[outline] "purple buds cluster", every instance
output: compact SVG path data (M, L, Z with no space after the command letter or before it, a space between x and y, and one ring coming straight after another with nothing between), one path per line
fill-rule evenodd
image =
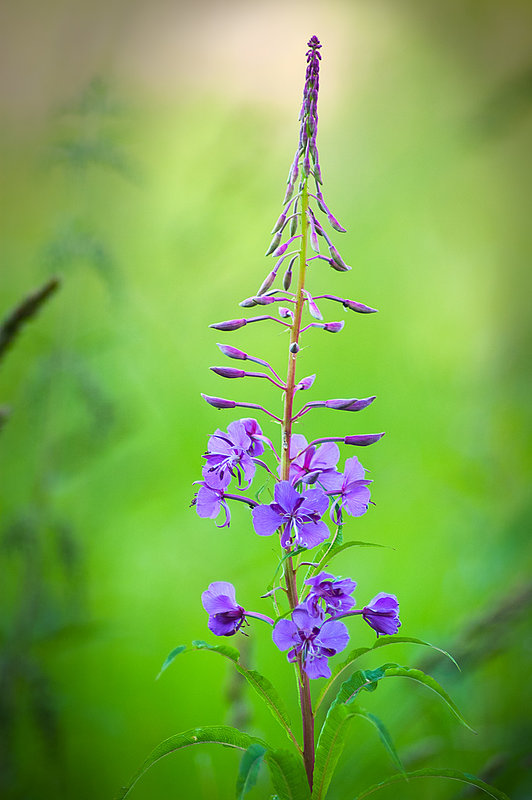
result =
M378 633L395 633L400 625L396 596L380 593L361 610L353 610L355 582L320 571L326 562L326 555L340 542L347 520L361 517L369 511L371 482L356 455L342 459L339 445L368 446L380 440L384 433L349 433L342 436L326 436L310 441L294 429L310 411L362 411L374 403L375 396L311 400L295 408L300 392L312 394L317 375L295 378L302 337L317 329L329 333L340 333L346 322L326 319L317 301L325 300L340 304L344 310L365 314L375 313L373 306L327 293L315 294L305 284L312 271L316 280L323 280L320 267L323 261L339 273L351 270L331 239L326 224L336 232L346 232L325 202L317 144L320 43L315 35L309 41L298 145L288 178L288 185L281 213L275 221L266 254L276 260L257 290L239 303L242 309L261 307L269 313L212 323L212 329L241 336L238 332L252 323L276 322L287 337L288 363L286 378L282 378L265 357L254 356L232 344L218 343L219 351L234 363L211 367L212 372L224 380L239 380L232 385L247 386L246 379L260 378L274 384L283 394L283 408L275 413L254 401L202 395L206 402L218 410L251 409L268 417L268 424L280 424L280 447L276 447L255 418L246 417L229 422L226 430L216 429L209 439L202 474L193 503L200 517L220 519L219 527L230 527L230 504L238 500L250 508L250 528L260 537L278 536L282 554L284 588L289 607L283 612L273 595L277 622L256 612L248 612L236 602L234 586L224 581L212 583L202 597L212 633L223 636L233 635L253 616L274 625L273 640L281 650L287 650L289 660L299 663L302 686L308 686L308 678L329 677L328 659L345 648L350 636L340 617L359 615ZM307 563L318 567L300 582L296 557L320 547ZM251 487L260 471L260 492L253 496ZM260 372L249 368L249 363L260 365ZM302 702L310 703L307 689Z

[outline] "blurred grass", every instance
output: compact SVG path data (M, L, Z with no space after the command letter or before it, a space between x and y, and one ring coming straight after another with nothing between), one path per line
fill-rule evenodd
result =
M13 410L2 432L2 588L0 615L5 654L16 652L13 694L1 710L10 750L3 777L6 797L110 797L157 742L180 729L227 720L229 673L210 653L184 656L155 684L161 661L175 645L209 635L198 597L211 579L234 581L241 603L255 606L276 565L273 544L250 534L246 509L235 509L231 530L218 531L188 508L209 431L236 417L216 412L198 399L200 391L275 405L280 398L271 386L222 384L206 367L221 361L214 341L229 341L284 367L286 342L276 329L255 327L220 337L206 325L238 314L236 302L256 290L270 264L264 257L295 141L298 94L290 117L270 99L236 100L222 91L175 95L171 103L105 78L30 131L8 126L3 133L2 314L50 274L60 273L63 288L18 340L0 372L0 402ZM380 688L366 703L385 720L410 766L452 766L472 772L493 771L492 780L516 799L529 796L530 724L526 708L531 657L526 618L530 595L517 594L530 577L530 351L529 278L530 94L526 69L507 62L508 34L490 3L475 27L470 3L420 12L420 4L406 3L391 14L396 28L386 31L386 61L375 60L361 80L349 52L324 52L324 88L327 62L337 56L344 68L337 105L321 116L320 141L326 199L350 232L338 244L354 270L346 276L313 268L310 287L367 302L381 312L369 318L350 314L341 337L310 331L299 374L318 373L314 397L378 395L378 402L357 418L320 411L304 418L305 435L387 430L383 442L360 455L373 476L376 508L347 526L346 536L392 545L396 550L347 552L336 568L358 580L358 603L382 590L398 593L404 634L425 638L463 655L464 673L437 672L479 735L461 731L434 699L398 682ZM230 797L236 774L236 755L214 750L182 753L160 765L134 790L139 800L167 796ZM349 797L390 769L371 731L355 726L331 796ZM290 694L293 678L289 667L257 625L248 658ZM390 797L456 797L453 786L423 784L387 792ZM8 533L19 519L34 519L34 546L10 550ZM30 586L39 598L22 638L13 640L14 620ZM251 699L253 732L281 742L273 721ZM75 570L61 568L60 532L67 525L77 558ZM404 647L392 656L402 663L422 664L425 655ZM356 10L339 3L334 12L342 24L355 28ZM46 700L57 734L55 747L38 711ZM24 662L37 669L42 681L24 679ZM502 622L489 617L506 600ZM265 778L251 796L268 796ZM481 620L474 638L467 631L472 620ZM352 637L369 644L369 630Z

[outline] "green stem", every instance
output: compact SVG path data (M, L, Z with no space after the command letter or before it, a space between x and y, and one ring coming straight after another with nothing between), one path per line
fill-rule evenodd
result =
M281 463L281 480L288 480L290 467L290 444L292 432L293 403L295 391L295 382L297 355L300 334L303 305L305 299L303 293L305 282L307 259L307 244L308 222L307 218L308 200L307 178L305 179L301 194L301 242L296 300L293 322L291 328L289 355L282 426ZM312 790L315 751L314 738L314 719L310 691L310 682L299 658L299 687L302 713L303 735L303 755L306 772L310 788ZM284 577L291 609L295 608L299 603L295 569L291 555L284 563Z

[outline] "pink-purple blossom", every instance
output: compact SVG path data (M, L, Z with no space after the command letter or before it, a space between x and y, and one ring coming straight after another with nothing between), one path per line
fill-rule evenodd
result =
M369 487L372 481L365 479L365 470L356 456L346 460L343 474L325 474L320 480L324 488L332 495L338 495L335 500L331 509L331 515L334 522L338 524L342 518L342 510L355 517L363 515L367 511L370 499L370 492Z
M401 625L399 618L399 602L395 595L381 592L374 597L367 606L362 609L362 617L377 633L377 635L392 635L396 633Z
M281 619L276 625L273 631L273 641L281 651L288 650L287 658L291 662L295 662L300 656L305 673L312 679L323 677L328 678L332 674L327 660L345 648L350 638L346 627L341 621L325 621L322 614L311 614L306 604L301 604L292 611L291 620Z
M235 588L231 583L223 581L217 581L210 584L208 588L202 595L202 602L204 609L209 613L208 627L216 636L230 636L235 634L245 621L245 609L236 602Z
M355 604L355 600L351 595L356 587L357 583L349 578L345 579L337 578L333 575L325 572L321 572L314 577L305 580L305 584L311 588L305 602L310 614L318 615L322 610L333 617L348 612ZM324 607L320 605L323 601Z
M285 549L293 545L311 548L325 541L329 535L329 530L321 518L328 507L328 497L319 489L312 489L299 494L288 481L281 481L275 485L274 494L275 502L267 505L263 504L253 507L253 523L256 533L262 536L269 536L276 532L282 525L281 546Z
M291 483L295 484L299 482L308 483L308 476L312 475L315 481L314 473L319 472L318 481L325 475L338 475L336 468L340 455L338 446L333 442L326 442L320 446L308 445L307 439L302 434L292 434L290 448L290 456L291 460L289 478Z
M252 482L256 468L252 456L260 456L264 451L264 447L260 439L262 432L256 420L246 418L230 423L226 432L219 429L209 438L208 449L205 455L206 463L202 471L204 479L213 487L213 481L208 479L214 475L218 476L221 487L226 488L233 477L237 478L240 487L244 480L248 486Z

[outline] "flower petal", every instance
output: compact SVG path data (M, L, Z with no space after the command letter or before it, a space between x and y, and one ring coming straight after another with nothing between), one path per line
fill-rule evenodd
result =
M332 649L337 653L345 649L349 641L349 634L345 625L339 621L331 621L324 624L320 632L316 638L315 642L321 646Z
M290 620L282 619L276 625L272 633L272 637L274 642L280 650L286 650L292 647L300 641L297 635L297 627L295 623Z
M330 532L326 524L321 520L297 525L297 541L298 545L305 547L309 549L325 541L329 537Z
M222 581L217 581L209 584L208 589L202 593L202 604L205 610L210 614L216 614L237 608L235 588L230 582Z
M265 536L273 535L283 522L283 516L276 511L269 505L257 505L252 510L252 518L255 531L258 535Z
M309 678L314 679L321 677L329 678L331 675L331 671L329 666L327 657L308 656L304 664L304 669Z

